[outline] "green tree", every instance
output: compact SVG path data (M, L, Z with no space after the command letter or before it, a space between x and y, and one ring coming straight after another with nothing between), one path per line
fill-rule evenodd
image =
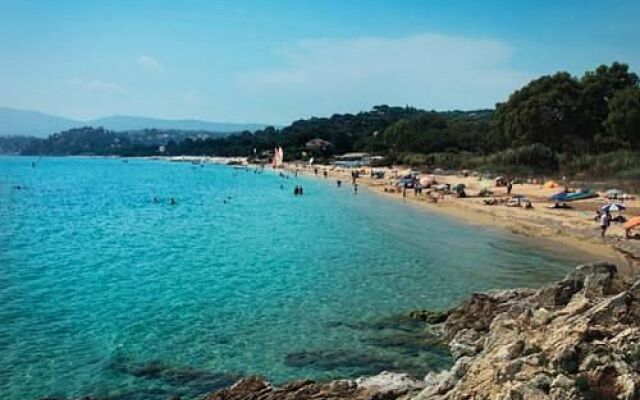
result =
M447 146L447 138L445 134L447 123L445 119L436 112L425 112L407 119L403 119L395 123L385 130L384 135L385 141L395 153L412 152L430 153L444 150Z
M506 103L498 104L496 110L495 127L498 138L502 142L500 147L515 147L537 143L542 144L557 152L564 151L576 151L580 144L580 127L583 115L579 105L582 90L579 81L565 72L559 72L552 76L544 76L531 82L511 95Z
M634 73L630 72L627 64L615 62L610 65L612 66L601 65L593 71L587 71L581 79L581 84L583 88L580 104L585 118L584 119L581 127L583 136L593 139L596 135L600 135L604 134L604 124L610 109L609 103L614 97L617 92L629 87L636 87L638 83L638 76Z
M608 116L605 125L606 130L605 141L613 145L622 146L630 146L634 149L640 149L640 88L634 86L618 91L608 104Z

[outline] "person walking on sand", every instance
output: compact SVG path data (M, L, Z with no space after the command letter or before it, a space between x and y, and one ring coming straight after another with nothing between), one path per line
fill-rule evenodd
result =
M324 170L323 173L324 178L326 179L328 176L328 174L326 170Z
M604 211L600 217L601 237L604 237L607 229L609 227L610 221L610 216L608 211Z
M403 185L402 194L403 198L406 198L407 192L407 182L404 182Z
M509 180L507 186L507 195L510 195L512 190L513 185L511 180Z

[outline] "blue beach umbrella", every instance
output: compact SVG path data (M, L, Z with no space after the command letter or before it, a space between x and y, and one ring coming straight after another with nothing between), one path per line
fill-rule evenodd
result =
M626 207L622 204L618 203L612 203L605 205L600 209L603 211L609 212L613 212L625 210Z

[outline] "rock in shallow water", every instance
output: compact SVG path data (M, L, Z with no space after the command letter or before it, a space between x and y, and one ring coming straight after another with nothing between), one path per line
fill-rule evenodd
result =
M635 400L640 398L640 280L633 284L626 283L618 276L616 267L606 263L580 265L563 280L545 288L509 290L473 295L450 313L443 325L443 338L447 340L457 360L451 370L429 373L424 381L405 385L401 391L394 391L393 382L402 382L402 378L387 379L384 374L354 381L337 381L321 384L306 381L289 389L269 387L258 395L231 389L213 394L207 400L238 399L263 399L267 400L323 398L330 399L412 399L435 400L472 399L530 400L545 399L597 399L601 400L618 399Z
M582 265L561 281L542 289L509 290L475 295L453 310L444 323L443 334L453 350L458 349L454 366L449 370L429 373L423 381L417 381L403 374L385 373L355 380L339 380L323 383L304 380L277 387L258 377L243 379L230 387L207 395L204 400L304 400L308 399L381 400L443 400L466 399L532 400L545 399L570 400L609 399L640 400L640 280L632 284L624 282L618 275L614 265L603 263ZM289 365L332 369L340 365L352 367L362 364L385 365L380 360L367 354L348 355L334 352L300 352L288 356ZM160 373L154 364L138 372L156 378Z
M268 382L258 377L250 377L239 381L231 387L206 396L204 400L297 400L320 399L369 400L384 400L407 399L424 387L424 383L409 377L405 374L397 374L386 372L379 375L357 380L340 380L323 383L318 383L308 380L297 381L280 387L274 387Z

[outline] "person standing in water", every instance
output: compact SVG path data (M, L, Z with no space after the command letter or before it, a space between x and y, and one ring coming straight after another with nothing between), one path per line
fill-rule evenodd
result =
M354 194L357 194L358 190L358 186L357 182L353 184L353 188Z
M342 181L338 179L337 181L337 185L339 189L340 188L342 184Z

